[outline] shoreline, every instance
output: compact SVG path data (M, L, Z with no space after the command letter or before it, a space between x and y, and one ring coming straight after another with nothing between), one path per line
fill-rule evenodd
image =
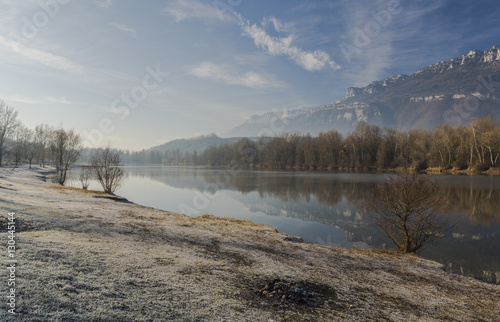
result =
M19 268L24 274L19 276L19 289L18 317L29 319L101 319L158 320L171 319L208 321L216 319L239 320L352 320L383 319L396 321L426 319L494 320L500 313L500 286L445 272L440 264L413 256L380 251L349 250L307 243L265 226L246 221L210 216L192 217L105 198L102 192L62 187L43 181L45 169L11 169L0 168L0 197L4 214L2 229L7 221L7 212L16 212ZM293 298L280 299L258 292L276 278L299 286L317 298L311 306ZM10 318L3 301L0 317L3 321Z
M218 170L240 170L263 171L303 172L306 173L337 173L341 174L345 173L350 174L388 174L402 171L402 168L397 168L379 169L371 166L368 170L342 169L333 169L329 168L313 169L290 167L283 168L279 167L274 168L258 166L238 166L235 168L227 166L203 166L176 164L169 165L153 164L149 165L129 164L124 164L124 167L169 167L209 169ZM442 168L431 168L419 170L420 173L432 175L468 176L500 176L500 167L491 168L484 171L472 169L464 169L460 170L455 168L448 169ZM78 164L74 167L81 167L86 165Z

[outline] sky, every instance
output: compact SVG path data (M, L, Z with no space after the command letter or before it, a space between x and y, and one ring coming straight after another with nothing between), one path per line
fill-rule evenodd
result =
M253 115L328 104L344 98L346 87L361 86L398 74L411 74L423 67L464 54L473 49L486 50L500 43L500 5L499 1L451 0L333 0L328 1L218 0L0 0L0 99L19 111L19 119L30 129L41 123L74 130L82 135L86 146L103 146L109 143L115 148L137 150L158 145L171 140L215 133L221 136Z

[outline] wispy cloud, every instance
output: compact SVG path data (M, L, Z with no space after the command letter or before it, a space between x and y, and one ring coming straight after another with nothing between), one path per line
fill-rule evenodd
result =
M220 10L213 4L206 3L194 0L176 0L171 3L163 9L163 13L174 18L176 22L192 18L196 18L208 20L229 21L234 20L234 17L230 15L224 11Z
M74 103L70 101L63 97L59 98L52 97L34 98L16 94L12 95L2 95L1 97L6 100L9 101L19 103L30 104L37 105L45 103L54 103L68 105L69 105Z
M123 81L136 84L141 82L141 79L137 77L129 75L128 74L117 71L101 69L95 69L91 71L94 74L98 77L99 80L105 80L110 79Z
M64 57L59 56L32 48L26 46L19 43L14 43L10 41L2 36L0 36L0 44L4 45L5 47L22 56L28 59L42 64L49 67L73 74L78 75L85 75L86 71L84 67L79 64L68 59Z
M150 92L150 95L155 96L160 96L165 94L170 95L178 95L178 92L172 88L164 85L163 86L159 86L157 89Z
M339 0L335 1L327 0L325 1L314 1L304 2L297 5L288 10L288 12L299 12L301 13L308 12L316 10L329 10L336 9L341 6L350 1L351 0Z
M114 22L110 22L109 25L119 30L132 37L136 38L137 34L136 30L123 24L113 21Z
M438 49L443 46L448 46L453 37L460 39L462 33L458 32L454 35L443 31L443 25L447 23L440 21L444 18L439 14L439 19L434 21L434 14L442 8L446 1L441 0L431 1L425 6L420 2L401 2L397 11L388 11L388 3L383 0L370 2L370 5L347 5L340 8L342 14L347 22L345 26L346 31L342 36L343 41L339 44L341 49L346 44L352 46L343 48L344 57L350 65L345 67L350 71L345 77L351 80L350 84L356 86L365 86L371 82L391 76L395 66L405 66L404 74L414 72L418 66L424 66L435 60ZM436 48L428 56L421 48Z
M384 42L370 49L370 51L364 52L360 55L360 62L353 64L350 69L350 72L347 78L352 80L352 85L359 87L362 87L374 81L383 79L389 76L387 73L391 66L392 59L391 59L394 48L390 43Z
M73 104L74 103L68 100L64 97L57 98L55 97L45 97L44 100L53 103L55 103L67 105Z
M116 107L105 105L98 105L97 107L106 112L109 113L120 116L124 116L129 114L129 112L128 110L120 109Z
M112 0L99 0L95 1L95 4L100 7L103 8L109 8L112 4Z
M271 23L276 31L279 32L285 32L289 30L289 28L293 25L290 23L284 23L274 17L266 17L263 19L262 26L265 28L269 22L270 23Z
M164 9L164 13L174 18L178 22L186 19L195 18L210 20L221 20L234 22L239 24L244 34L254 40L256 46L265 50L270 54L276 56L287 56L298 65L309 71L318 71L327 68L340 69L339 65L333 61L327 53L321 50L307 51L291 44L294 39L293 34L283 38L272 37L266 32L265 27L271 23L275 31L280 32L288 32L292 24L283 22L274 17L263 18L262 27L251 23L233 10L220 10L213 3L212 5L194 0L176 0L170 4Z
M220 65L210 62L204 62L191 68L189 72L196 77L206 79L219 80L231 85L238 85L251 88L282 87L286 86L285 82L274 80L271 76L254 72L247 72L243 74L239 74L226 65Z
M238 15L241 27L245 35L253 39L256 46L265 50L270 54L276 56L287 56L298 65L309 71L318 71L327 68L340 69L341 67L331 59L327 53L321 50L309 51L305 51L296 46L291 45L294 39L293 35L290 35L284 38L279 38L270 36L263 27L252 24ZM275 18L270 19L270 20L277 31L285 31L287 26Z
M41 100L28 97L15 94L17 95L1 95L1 98L6 101L8 102L12 102L28 104L39 104L42 102Z

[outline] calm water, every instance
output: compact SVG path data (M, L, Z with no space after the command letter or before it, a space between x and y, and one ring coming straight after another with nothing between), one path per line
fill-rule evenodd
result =
M237 171L171 167L126 167L127 177L123 185L116 193L136 203L170 211L185 213L192 216L207 214L250 220L275 227L281 232L300 237L310 242L341 247L393 248L392 243L365 217L358 212L359 204L369 196L375 184L385 181L385 174L347 174L235 170ZM436 176L438 181L446 190L451 215L460 220L453 229L422 252L421 256L443 263L447 270L500 284L500 177L472 176ZM101 189L96 183L92 183L91 188ZM74 180L71 185L78 186L78 182Z

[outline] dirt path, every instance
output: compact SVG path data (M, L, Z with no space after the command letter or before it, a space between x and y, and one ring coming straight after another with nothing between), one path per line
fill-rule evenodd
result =
M290 321L380 320L401 321L423 320L500 321L500 286L486 284L470 278L446 273L439 264L410 256L355 250L347 250L300 242L269 227L244 221L205 216L194 218L111 199L101 193L61 187L44 181L47 175L42 169L12 171L0 168L0 201L2 244L6 255L8 238L8 212L15 212L16 269L15 274L15 318L8 312L9 276L7 257L2 257L0 321L54 320L69 321Z

